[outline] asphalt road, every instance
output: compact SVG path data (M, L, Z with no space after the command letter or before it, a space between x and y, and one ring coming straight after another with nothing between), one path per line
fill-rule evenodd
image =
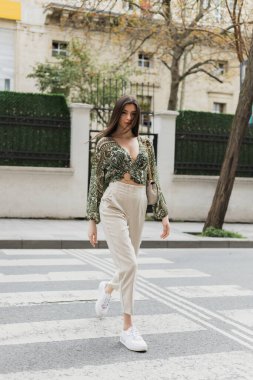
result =
M134 322L150 347L146 353L129 352L119 341L122 322L118 292L114 294L108 317L101 320L95 317L94 306L99 282L112 276L114 267L108 250L31 250L13 250L1 249L0 257L0 380L6 380L103 379L117 380L121 379L212 380L253 380L253 249L145 249L140 251Z

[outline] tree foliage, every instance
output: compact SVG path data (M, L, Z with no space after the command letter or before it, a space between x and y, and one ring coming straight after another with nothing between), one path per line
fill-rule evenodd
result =
M98 106L102 104L104 105L114 101L117 90L115 86L118 80L125 83L129 82L129 69L126 64L121 69L112 64L110 65L107 64L99 65L93 57L90 51L78 40L72 40L70 44L66 55L58 55L55 62L38 63L33 69L32 73L28 77L36 79L36 84L40 91L46 93L64 93L70 101L92 104Z
M136 24L130 27L131 32L130 50L130 55L135 53L141 49L146 49L149 41L152 45L156 56L165 67L169 70L170 76L170 85L168 79L168 86L170 86L170 95L168 103L168 109L175 110L178 106L178 94L180 85L189 75L203 74L216 81L222 83L222 78L216 70L217 67L218 55L214 53L223 48L225 44L228 49L231 49L233 43L232 34L228 32L228 27L224 27L215 20L217 8L214 1L208 0L188 0L174 1L170 0L154 1L150 1L147 8L147 2L132 1L128 1L134 8L140 12L143 17L131 16L137 19ZM142 4L146 5L144 11ZM139 33L135 33L138 28Z
M183 93L184 82L188 76L204 75L214 81L222 83L223 77L219 70L218 65L225 50L226 57L235 57L235 52L240 55L240 61L249 48L249 39L245 39L242 45L242 27L244 35L250 22L249 18L251 13L244 9L244 0L121 0L69 0L70 6L74 5L69 22L74 22L77 28L84 27L86 39L89 33L100 32L101 39L103 34L109 36L108 40L113 39L120 43L127 53L124 57L120 54L117 69L126 64L131 64L131 58L141 51L160 61L163 66L168 70L169 74L164 80L168 83L169 90L168 109L176 110L179 106L178 101L179 88L181 84Z

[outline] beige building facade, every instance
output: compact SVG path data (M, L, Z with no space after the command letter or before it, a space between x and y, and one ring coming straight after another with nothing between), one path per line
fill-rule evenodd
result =
M9 90L23 92L38 92L35 80L27 77L32 71L35 65L46 61L55 62L55 55L63 54L72 38L79 38L84 41L98 62L116 63L128 53L122 40L127 39L127 34L121 38L121 43L110 33L97 29L89 32L83 27L81 14L73 16L78 5L77 1L59 1L55 3L44 0L0 0L0 49L1 53L0 58L0 90ZM202 47L199 53L218 60L219 77L224 81L220 83L203 74L198 74L187 77L185 81L181 83L179 91L178 109L231 113L235 113L240 87L240 65L234 52L225 50L215 51ZM151 56L152 45L148 40L131 58L131 65L134 71L136 69L141 73L132 80L141 83L148 83L155 86L152 102L155 112L161 112L167 109L170 90L170 72L155 55ZM115 7L109 12L119 12L126 11L127 2L117 1ZM184 58L182 64L186 65L191 63L192 57L189 53Z

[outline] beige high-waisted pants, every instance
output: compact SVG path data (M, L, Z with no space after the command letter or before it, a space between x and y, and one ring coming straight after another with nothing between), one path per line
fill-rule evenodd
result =
M117 181L118 182L111 182L102 197L100 205L100 217L109 249L112 255L113 260L117 270L111 281L108 281L111 287L117 290L120 289L120 293L122 312L128 314L133 314L134 306L134 296L137 267L137 256L141 241L141 235L143 227L147 205L146 186L138 186Z

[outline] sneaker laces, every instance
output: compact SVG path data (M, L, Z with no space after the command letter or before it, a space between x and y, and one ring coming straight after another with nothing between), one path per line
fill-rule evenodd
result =
M138 330L135 326L132 326L131 330L131 334L134 338L134 339L138 340L142 340L142 338Z

